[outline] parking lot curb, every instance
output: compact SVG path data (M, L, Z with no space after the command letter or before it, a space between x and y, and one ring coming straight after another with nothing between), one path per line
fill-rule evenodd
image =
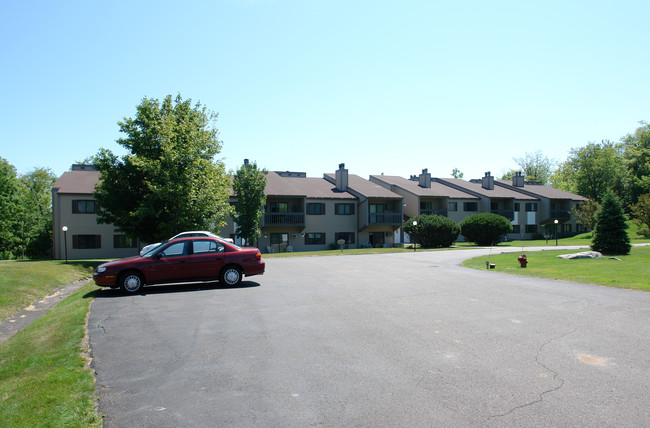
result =
M0 345L17 333L24 329L42 316L66 298L93 279L85 278L59 287L43 298L38 300L19 312L4 320L0 325Z

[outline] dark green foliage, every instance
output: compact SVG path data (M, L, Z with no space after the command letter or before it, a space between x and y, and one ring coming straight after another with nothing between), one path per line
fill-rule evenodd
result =
M266 184L266 171L258 169L256 162L250 163L245 162L236 173L233 180L233 189L237 199L237 203L235 209L234 218L237 225L237 234L242 238L251 246L261 234L260 225L260 219L263 214L266 201L266 196L264 192Z
M454 221L444 216L436 215L422 215L411 218L403 225L404 232L408 234L412 241L425 248L450 247L458 237L460 230ZM416 226L412 225L414 221L418 222Z
M627 185L629 195L627 199L630 203L637 203L641 195L650 194L650 124L641 121L641 126L632 134L628 135L621 140L625 148L625 165L629 173L629 179Z
M4 159L0 158L0 258L7 259L30 257L50 257L51 241L51 233L52 222L51 199L51 188L56 178L50 170L38 169L22 176L17 176L15 168Z
M19 225L17 221L20 209L19 199L20 197L20 183L17 177L16 170L14 166L8 163L4 158L0 158L0 258L7 259L13 258L19 244Z
M460 232L468 241L476 243L477 245L486 246L498 243L503 235L512 232L513 228L509 221L504 217L497 214L487 213L481 213L467 217L460 222Z
M627 227L626 220L621 203L614 193L610 191L604 194L600 209L597 214L597 221L591 246L592 250L607 254L629 254L631 248L630 239L626 231Z
M231 210L228 202L230 182L223 163L214 159L221 149L221 143L217 138L218 131L210 126L217 116L198 103L193 107L190 100L183 100L179 94L174 101L170 94L160 104L158 100L145 98L138 107L135 118L127 118L120 122L120 131L127 136L116 141L130 152L120 159L110 151L102 149L95 158L95 165L102 174L94 196L100 207L98 218L99 223L114 224L121 231L144 242L154 242L188 230L218 230Z

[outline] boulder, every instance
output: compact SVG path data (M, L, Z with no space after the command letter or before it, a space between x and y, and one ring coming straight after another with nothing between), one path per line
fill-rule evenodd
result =
M603 256L600 252L592 251L584 251L586 252L582 252L570 254L559 255L556 257L568 260L574 259L595 258L602 258Z

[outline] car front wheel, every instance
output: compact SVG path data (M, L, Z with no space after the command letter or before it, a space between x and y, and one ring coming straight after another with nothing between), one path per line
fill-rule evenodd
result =
M235 286L239 285L242 279L242 273L241 269L236 266L228 266L222 270L220 277L220 282L221 282L229 286Z
M122 275L119 282L120 288L126 293L132 294L136 293L142 289L144 282L142 275L136 272L128 272Z

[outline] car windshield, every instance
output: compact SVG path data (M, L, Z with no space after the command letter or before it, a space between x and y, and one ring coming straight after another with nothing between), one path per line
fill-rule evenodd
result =
M141 256L144 257L152 257L153 255L158 249L162 244L161 242L160 244L154 245L145 253Z

